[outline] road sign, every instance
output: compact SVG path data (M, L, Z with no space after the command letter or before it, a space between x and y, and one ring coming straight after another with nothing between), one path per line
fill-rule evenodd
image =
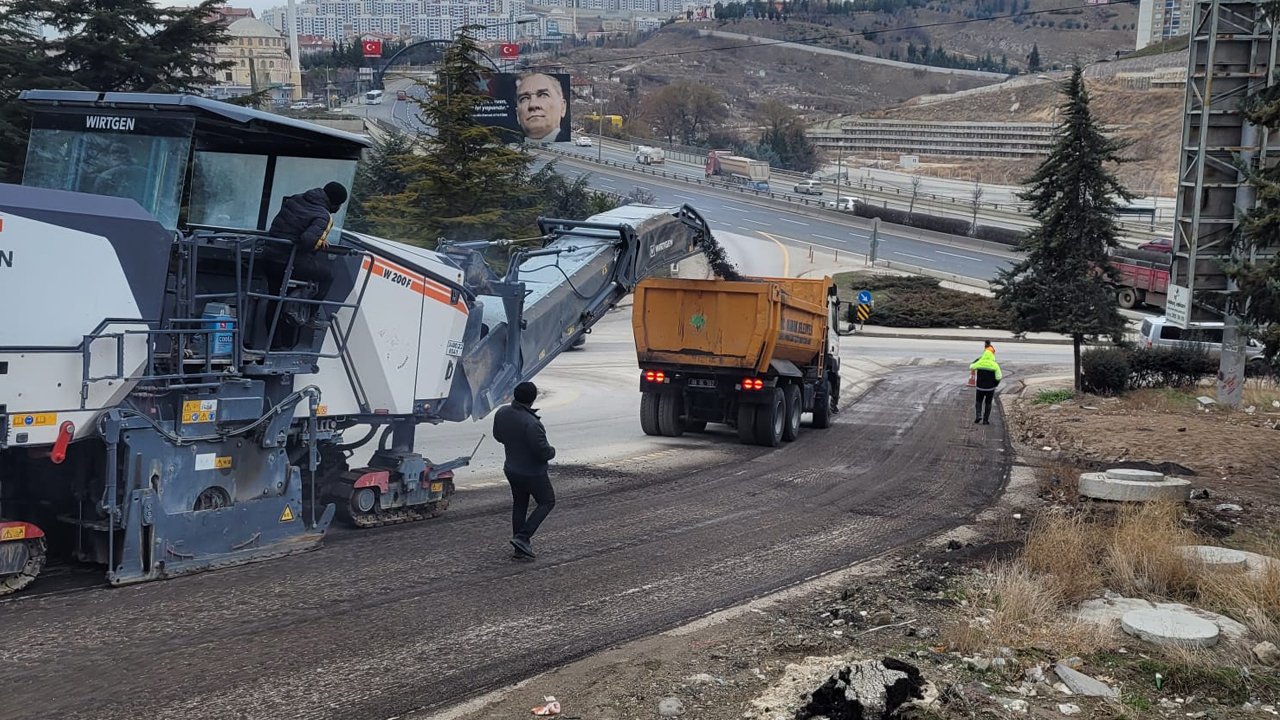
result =
M513 59L518 57L519 55L520 46L516 43L502 43L499 49L501 58L508 59Z
M858 303L862 305L870 305L874 301L870 291L865 289L860 291L857 298Z
M860 304L856 306L856 313L859 323L865 323L871 312L870 306L865 304Z
M1166 316L1170 323L1182 329L1189 329L1189 325L1191 313L1191 292L1189 288L1169 282L1165 311Z
M382 44L381 40L373 39L367 39L362 41L363 56L367 58L376 57L381 57L382 53Z

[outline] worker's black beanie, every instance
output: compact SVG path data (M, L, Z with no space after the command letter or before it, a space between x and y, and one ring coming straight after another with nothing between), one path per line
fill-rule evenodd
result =
M348 193L345 187L341 183L336 182L330 182L324 186L324 191L331 203L335 206L340 206L348 199Z
M535 384L531 382L522 382L514 389L514 399L518 402L525 404L531 404L536 400L537 394L537 388Z

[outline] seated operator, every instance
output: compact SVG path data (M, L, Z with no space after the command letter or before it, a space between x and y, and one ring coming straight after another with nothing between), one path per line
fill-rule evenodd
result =
M302 193L286 197L269 230L271 236L292 241L296 248L291 278L315 283L317 290L312 299L326 299L333 281L333 276L328 259L321 254L329 247L329 235L333 227L334 217L348 197L347 189L339 182L330 182L322 188L314 188ZM314 328L322 328L328 323L318 307L308 325ZM278 262L287 262L287 258L277 258Z

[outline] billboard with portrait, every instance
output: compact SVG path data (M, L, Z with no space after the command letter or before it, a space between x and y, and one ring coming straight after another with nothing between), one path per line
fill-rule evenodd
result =
M567 142L571 140L570 75L534 72L490 74L480 80L479 94L486 96L486 101L477 104L472 117L482 125L499 128L509 132L503 134L512 141L521 139L532 142Z

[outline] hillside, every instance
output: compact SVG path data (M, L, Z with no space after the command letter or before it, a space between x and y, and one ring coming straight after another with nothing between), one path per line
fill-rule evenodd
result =
M1177 150L1180 141L1184 92L1180 89L1136 90L1112 78L1102 77L1086 79L1093 111L1104 124L1114 126L1116 135L1132 142L1125 154L1135 160L1117 168L1120 178L1132 190L1140 194L1172 195L1175 187L1179 158ZM936 121L1020 121L1055 122L1061 97L1056 83L1045 81L949 98L928 98L929 102L913 101L894 108L867 113L867 117ZM967 161L921 168L929 174L968 179L981 174L987 181L1002 182L1028 176L1038 164L1038 160L1013 161Z
M1121 4L1080 8L1081 0L980 0L962 3L915 0L880 0L864 4L894 8L889 12L826 13L817 2L810 5L812 12L800 11L783 22L775 20L734 20L715 24L719 29L789 40L805 39L809 43L886 58L907 59L911 46L937 48L975 60L989 56L997 62L1004 56L1012 70L1026 70L1031 49L1038 48L1043 68L1080 62L1091 62L1131 51L1135 43L1137 15L1136 4ZM1012 14L1016 10L1026 14L1010 18L990 17Z
M634 47L574 50L558 60L592 82L597 91L611 98L611 106L617 107L625 92L624 83L634 76L637 97L677 80L691 80L714 87L727 98L733 123L749 122L757 105L767 99L775 99L824 117L857 113L899 104L919 95L943 94L990 84L990 80L924 73L774 47L761 46L719 51L713 50L737 44L723 39L699 37L696 25L679 23L666 28Z

